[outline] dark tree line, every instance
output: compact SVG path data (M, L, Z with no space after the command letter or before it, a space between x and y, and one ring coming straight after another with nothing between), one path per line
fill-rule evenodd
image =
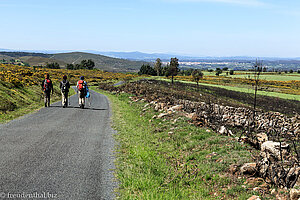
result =
M158 58L155 63L153 68L148 63L147 65L143 64L138 74L140 75L144 74L154 76L164 76L168 77L171 76L172 78L172 84L174 81L174 76L179 75L184 76L188 76L192 75L193 76L193 80L198 84L199 80L203 78L203 73L200 71L202 70L194 69L180 70L179 67L179 63L177 58L175 57L176 58L171 58L170 63L169 62L166 66L162 66L161 60Z
M87 69L91 70L94 69L95 65L94 60L93 62L90 58L89 60L82 60L80 64L67 64L66 67L67 69L74 70L83 69Z
M56 69L60 69L60 65L56 62L54 63L47 63L45 67L45 68Z
M139 72L137 73L140 75L144 74L147 75L156 76L157 74L154 69L153 67L152 67L148 64L145 65L144 63L141 67Z
M178 73L177 75L182 76L192 76L193 72L196 70L202 71L201 70L192 68L187 68L189 69L181 69Z
M94 60L93 62L90 58L89 60L82 60L80 64L68 64L67 63L66 68L72 70L83 69L87 69L91 70L94 69L95 65ZM45 67L45 68L56 69L60 69L60 65L56 62L52 63L47 63ZM35 68L37 67L41 67L42 69L42 66L34 66Z
M138 74L142 75L143 74L155 76L165 76L167 77L172 76L172 83L173 81L173 77L177 75L180 70L179 69L179 65L178 60L175 56L175 58L171 58L170 64L165 65L167 66L162 66L161 60L159 58L157 59L155 65L154 63L154 67L152 67L148 64L143 64Z

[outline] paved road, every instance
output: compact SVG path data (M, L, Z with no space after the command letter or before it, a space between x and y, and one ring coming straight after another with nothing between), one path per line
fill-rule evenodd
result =
M70 101L71 105L67 108L62 108L60 102L52 104L51 107L43 108L37 112L12 121L7 124L0 125L0 199L9 195L17 194L22 195L32 194L33 196L44 195L58 199L68 199L72 200L81 199L115 199L114 189L117 185L113 177L114 161L113 148L114 148L113 131L110 127L110 114L109 103L106 97L91 90L92 104L90 108L83 109L79 109L78 104L77 96L72 96Z

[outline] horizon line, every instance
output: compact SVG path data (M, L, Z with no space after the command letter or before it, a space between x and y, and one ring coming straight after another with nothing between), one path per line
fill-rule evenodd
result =
M90 52L87 51L92 51L102 53L133 53L154 54L163 54L171 56L176 56L187 57L196 59L207 58L231 58L236 57L257 58L274 58L281 59L279 58L286 59L300 59L300 56L262 56L242 55L221 55L216 56L208 55L202 55L198 56L190 54L182 53L162 52L154 52L148 53L150 52L136 51L138 50L132 51L109 51L93 50L94 49L87 50L89 49L82 50L84 49L78 50L65 50L45 49L20 49L18 50L14 49L10 49L0 48L0 52L20 52L33 53L37 53L52 54L50 53L46 53L47 51L52 52L50 51L57 53L76 53L74 52L90 53ZM93 54L95 54L96 53L91 53ZM174 55L169 55L172 54Z

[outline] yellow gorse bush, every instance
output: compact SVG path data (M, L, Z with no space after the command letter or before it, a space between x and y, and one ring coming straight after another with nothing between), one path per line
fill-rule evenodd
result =
M120 73L106 72L99 70L87 70L83 69L79 70L57 69L37 68L28 67L8 64L7 64L0 64L0 80L6 82L11 83L16 86L23 86L38 85L44 79L44 75L48 73L53 82L61 82L63 75L67 75L70 82L74 84L79 80L80 76L84 76L87 82L92 85L101 82L115 80L129 80L133 78L137 77L137 75Z

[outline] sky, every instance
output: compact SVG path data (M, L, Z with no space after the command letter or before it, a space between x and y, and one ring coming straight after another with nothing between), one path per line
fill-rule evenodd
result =
M74 51L85 50L110 51L139 51L149 53L175 53L183 55L202 56L244 56L267 57L300 57L300 0L295 0L0 0L0 48L22 50L70 50Z

